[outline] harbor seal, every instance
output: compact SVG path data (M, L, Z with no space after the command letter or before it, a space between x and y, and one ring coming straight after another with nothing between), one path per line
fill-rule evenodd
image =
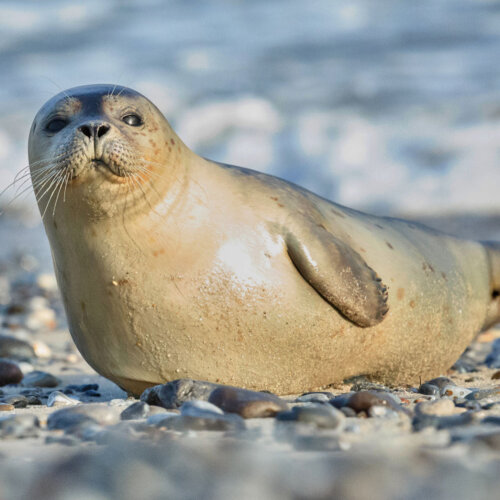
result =
M34 189L52 252L55 271L73 339L87 362L97 371L134 395L151 386L184 376L284 394L309 390L361 374L387 382L414 383L442 373L455 361L478 332L500 319L500 246L455 238L412 222L368 215L334 203L288 182L253 170L217 163L197 156L180 140L158 109L145 97L129 88L107 85L92 85L73 88L50 99L35 116L29 139L29 159Z

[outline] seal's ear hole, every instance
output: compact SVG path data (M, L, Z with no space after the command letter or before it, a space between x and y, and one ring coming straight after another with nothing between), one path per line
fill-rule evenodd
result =
M491 296L493 300L498 299L496 298L500 297L500 290L493 290Z

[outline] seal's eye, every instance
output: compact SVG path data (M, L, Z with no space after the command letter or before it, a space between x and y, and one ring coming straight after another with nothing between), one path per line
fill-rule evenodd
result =
M52 120L46 125L45 130L52 133L56 133L63 129L67 124L67 123L68 122L63 119L59 118L56 118Z
M122 119L125 123L131 126L138 126L142 125L143 121L142 121L141 117L135 114L129 114L125 116Z

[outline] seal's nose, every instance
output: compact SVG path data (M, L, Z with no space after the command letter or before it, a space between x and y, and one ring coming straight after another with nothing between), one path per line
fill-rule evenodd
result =
M93 123L89 124L84 124L77 129L84 134L84 135L90 139L93 138L95 139L103 136L109 131L110 127L109 125L102 123Z

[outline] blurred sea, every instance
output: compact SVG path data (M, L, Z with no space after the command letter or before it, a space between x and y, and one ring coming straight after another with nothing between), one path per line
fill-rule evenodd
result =
M27 162L26 143L31 120L43 102L64 88L87 83L120 83L141 91L160 107L183 140L199 154L220 161L265 171L303 185L322 195L355 208L389 214L500 214L500 0L307 0L136 0L78 1L0 0L0 187L6 186ZM11 198L9 193L2 196L4 203Z

